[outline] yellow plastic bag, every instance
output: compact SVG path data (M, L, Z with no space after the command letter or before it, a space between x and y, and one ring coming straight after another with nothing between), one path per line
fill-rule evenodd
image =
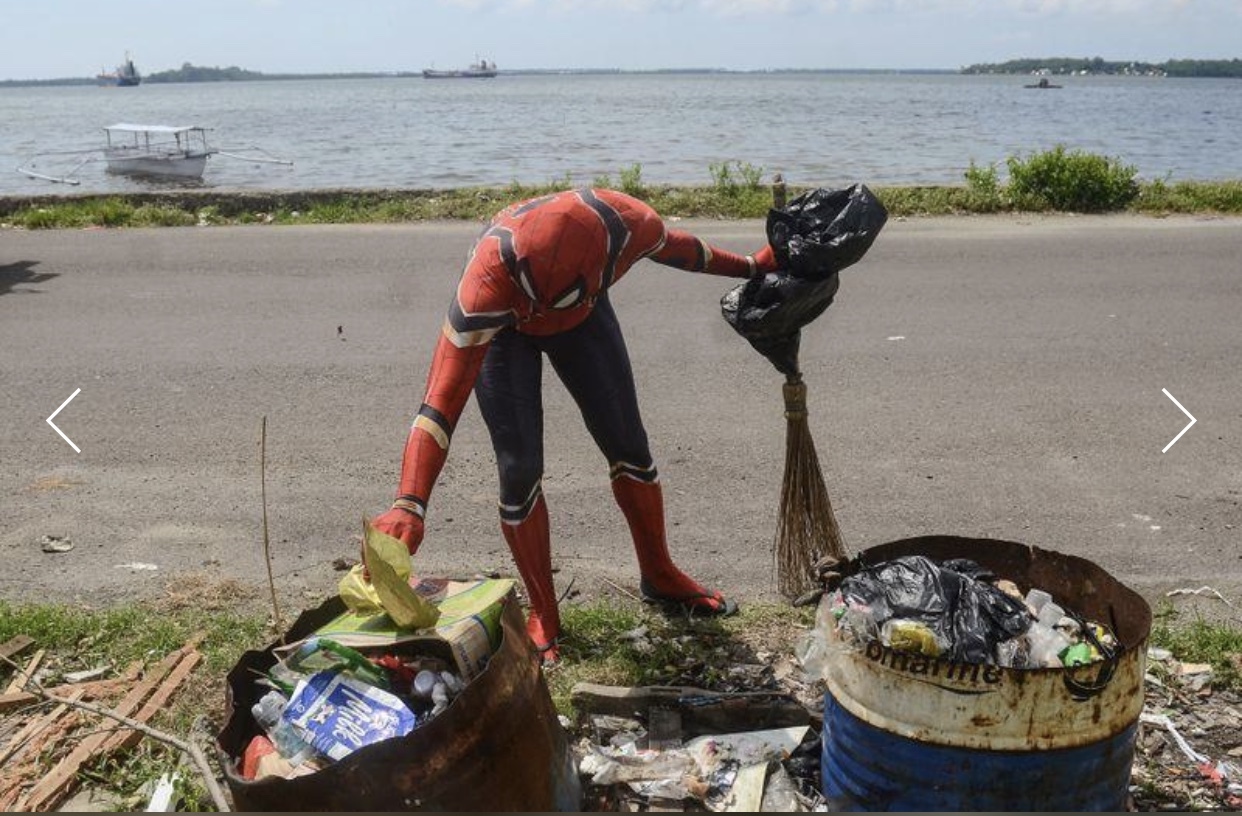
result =
M339 595L350 611L362 615L374 614L384 611L377 591L372 583L366 579L363 564L356 564L340 581L338 587Z
M421 629L434 626L441 614L437 607L416 594L409 584L411 570L408 550L402 542L373 528L368 521L364 520L364 559L370 574L370 583L364 578L362 565L355 566L342 580L338 588L342 599L351 610L360 613L384 611L403 629Z

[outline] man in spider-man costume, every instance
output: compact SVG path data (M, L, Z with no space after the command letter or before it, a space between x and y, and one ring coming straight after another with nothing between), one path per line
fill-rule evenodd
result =
M443 325L429 373L425 396L405 446L397 499L373 526L403 541L413 555L422 541L428 499L446 458L454 429L472 388L492 439L499 471L501 528L530 598L527 633L545 660L556 660L560 621L552 574L548 513L541 487L543 468L541 369L544 354L580 408L588 428L609 464L612 492L627 521L637 553L643 597L701 614L729 614L737 605L691 579L671 561L666 542L662 491L639 412L630 360L607 291L642 258L687 271L743 278L775 269L776 263L768 245L752 256L742 256L713 247L686 232L669 229L650 206L618 191L581 189L515 203L496 215L474 246Z

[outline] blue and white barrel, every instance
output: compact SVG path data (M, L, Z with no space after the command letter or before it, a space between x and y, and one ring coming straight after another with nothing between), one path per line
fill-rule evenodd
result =
M876 640L861 648L829 634L831 657L824 672L826 687L822 742L822 790L833 809L880 811L1125 811L1138 722L1143 707L1146 645L1152 621L1148 603L1087 560L1012 542L939 536L894 541L862 552L846 570L918 553L936 560L970 558L1026 590L1034 586L1050 591L1059 604L1112 629L1122 647L1112 659L1070 669L1017 669L963 663L896 651Z

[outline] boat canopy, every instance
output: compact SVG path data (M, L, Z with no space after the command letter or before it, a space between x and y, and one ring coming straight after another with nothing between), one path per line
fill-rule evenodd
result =
M174 134L205 130L203 127L195 126L146 125L121 123L103 128L107 131L135 133L151 133Z

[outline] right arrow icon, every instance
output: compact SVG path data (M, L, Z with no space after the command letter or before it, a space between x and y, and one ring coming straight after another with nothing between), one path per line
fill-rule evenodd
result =
M1174 398L1168 390L1162 388L1163 393L1191 420L1162 450L1162 453L1167 452L1182 436L1192 426L1197 422L1197 419L1186 410L1176 398Z

